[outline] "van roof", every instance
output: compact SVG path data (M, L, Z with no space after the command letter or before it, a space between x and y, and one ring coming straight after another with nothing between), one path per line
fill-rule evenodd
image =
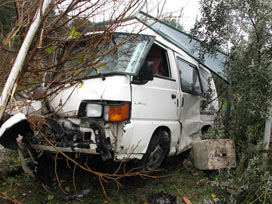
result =
M198 48L202 48L201 41L184 32L179 30L168 24L141 11L135 16L135 18L161 36L168 41L172 43L181 49L187 54L193 58L212 72L219 76L221 78L227 81L227 77L224 71L224 64L227 58L227 54L223 52L218 50L215 54L212 55L208 53L204 53L203 59L200 59L201 53L200 49Z

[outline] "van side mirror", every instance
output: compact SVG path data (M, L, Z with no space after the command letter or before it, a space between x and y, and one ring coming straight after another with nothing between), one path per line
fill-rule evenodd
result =
M145 61L142 66L137 76L133 77L133 79L132 83L139 84L144 84L148 81L152 81L153 79L154 66L154 62L150 61Z
M152 81L153 79L154 66L154 62L150 61L145 61L142 66L139 73L139 79L142 81Z

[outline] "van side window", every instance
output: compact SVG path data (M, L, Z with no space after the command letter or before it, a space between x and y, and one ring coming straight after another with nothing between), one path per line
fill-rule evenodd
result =
M197 67L188 63L180 58L177 58L178 67L180 72L181 84L182 91L198 95L202 93L202 91L200 83L199 75Z
M214 84L212 76L209 72L204 69L200 67L199 72L201 83L203 90L204 93L207 94L209 93L207 92L214 92L214 89L212 87L213 82Z
M146 61L150 61L154 63L154 73L155 77L157 75L159 76L170 77L170 75L168 63L167 52L162 48L155 44L153 44L145 60Z

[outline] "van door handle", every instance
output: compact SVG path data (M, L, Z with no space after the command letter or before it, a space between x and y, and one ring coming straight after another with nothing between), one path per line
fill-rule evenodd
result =
M176 95L175 94L171 94L171 98L174 99L176 98Z

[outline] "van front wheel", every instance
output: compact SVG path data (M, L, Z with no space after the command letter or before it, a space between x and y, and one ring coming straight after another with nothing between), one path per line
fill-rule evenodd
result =
M160 130L159 131L154 133L149 144L147 151L143 157L141 161L141 165L145 167L145 170L150 171L157 169L161 166L162 163L169 151L170 144L170 140L169 135L166 131Z

